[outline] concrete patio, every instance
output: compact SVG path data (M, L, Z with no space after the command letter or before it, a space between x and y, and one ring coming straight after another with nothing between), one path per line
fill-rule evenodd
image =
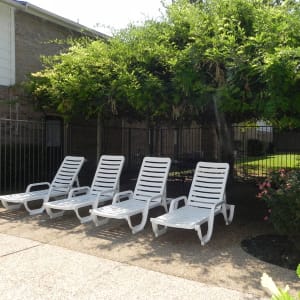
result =
M229 226L225 226L222 218L217 218L213 237L210 243L202 248L195 232L184 230L170 230L164 235L158 238L154 237L149 223L143 232L132 236L126 222L112 220L109 224L98 228L91 224L81 225L73 212L51 221L46 214L30 217L25 210L8 211L0 207L0 246L1 262L0 266L1 283L0 292L7 299L23 299L28 298L45 299L49 294L56 298L67 298L91 299L95 298L120 299L125 297L135 299L145 298L150 299L229 299L261 299L266 297L260 286L260 278L263 272L269 273L280 287L288 283L293 292L300 289L299 281L294 271L263 262L244 252L240 246L241 240L247 236L270 232L271 228L261 222L247 221L238 218ZM151 217L161 213L158 209L151 212Z

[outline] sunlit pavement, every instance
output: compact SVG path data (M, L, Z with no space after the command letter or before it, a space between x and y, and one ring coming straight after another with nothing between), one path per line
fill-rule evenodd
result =
M104 259L94 256L81 253L71 250L5 234L0 234L0 299L7 299L134 299L237 299L259 299L255 296L224 288L208 285L193 281L148 270L142 268Z

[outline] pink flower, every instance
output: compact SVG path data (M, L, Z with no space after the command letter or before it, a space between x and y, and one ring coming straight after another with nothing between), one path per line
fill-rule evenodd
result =
M267 190L263 190L259 193L258 193L256 197L258 198L262 198L264 196L268 196L268 191Z
M262 190L266 188L270 188L271 187L271 183L268 181L264 181L263 183L259 184L259 189Z
M286 175L286 171L284 169L281 169L280 171L279 169L280 177L285 177Z
M267 216L266 216L262 219L265 221L266 221L270 218Z

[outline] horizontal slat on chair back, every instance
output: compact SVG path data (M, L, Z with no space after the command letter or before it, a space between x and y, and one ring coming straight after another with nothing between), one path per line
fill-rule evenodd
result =
M142 165L139 174L134 193L134 198L137 200L146 201L150 198L161 193L165 198L166 194L166 184L169 171L171 163L171 158L153 157L144 157Z
M91 192L94 193L100 192L104 190L111 189L116 189L117 193L119 190L119 182L122 169L124 164L125 158L124 156L110 155L102 155L99 162L92 184L91 188Z
M223 200L227 178L228 177L229 165L226 163L219 163L199 162L196 167L196 168L188 198L188 205L200 207L205 207L209 208L211 205Z
M72 187L74 182L77 177L80 170L85 160L85 158L83 157L71 156L66 156L59 169L55 177L52 182L53 190L53 191L57 191L68 192L68 190Z

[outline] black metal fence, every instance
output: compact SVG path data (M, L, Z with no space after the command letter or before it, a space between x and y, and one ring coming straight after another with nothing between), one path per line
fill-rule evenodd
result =
M71 125L63 127L61 121L53 119L40 122L0 119L0 194L24 190L27 184L39 181L48 181L52 179L65 155L81 155L87 157L87 162L81 172L80 184L90 184L97 164L97 126L87 126ZM123 154L126 158L126 167L123 175L136 174L144 156L151 155L172 157L171 178L182 181L190 180L197 161L201 160L210 161L217 161L221 159L220 141L214 127L195 126L190 128L131 128L111 127L103 128L101 132L101 146L100 153L111 154ZM245 126L235 125L231 131L232 151L235 157L234 170L235 176L243 178L264 177L270 169L289 168L300 168L300 130L281 131L270 126Z
M0 194L4 193L23 190L29 183L40 181L48 181L55 173L62 159L62 145L51 145L52 137L48 135L55 131L55 128L51 129L49 127L50 125L45 122L21 121L20 120L0 119Z
M243 178L260 177L266 176L269 171L273 169L281 169L279 168L289 169L300 168L300 129L288 130L282 130L269 126L243 126L237 125L233 127L233 139L235 162L235 175Z
M201 127L194 127L192 128L159 128L155 129L141 128L105 128L103 132L103 145L102 152L107 153L122 153L126 158L126 165L129 170L134 170L139 167L143 157L147 155L166 156L172 158L173 166L178 165L186 165L193 164L201 159L212 160L217 160L218 154L215 146L216 139L211 128Z

